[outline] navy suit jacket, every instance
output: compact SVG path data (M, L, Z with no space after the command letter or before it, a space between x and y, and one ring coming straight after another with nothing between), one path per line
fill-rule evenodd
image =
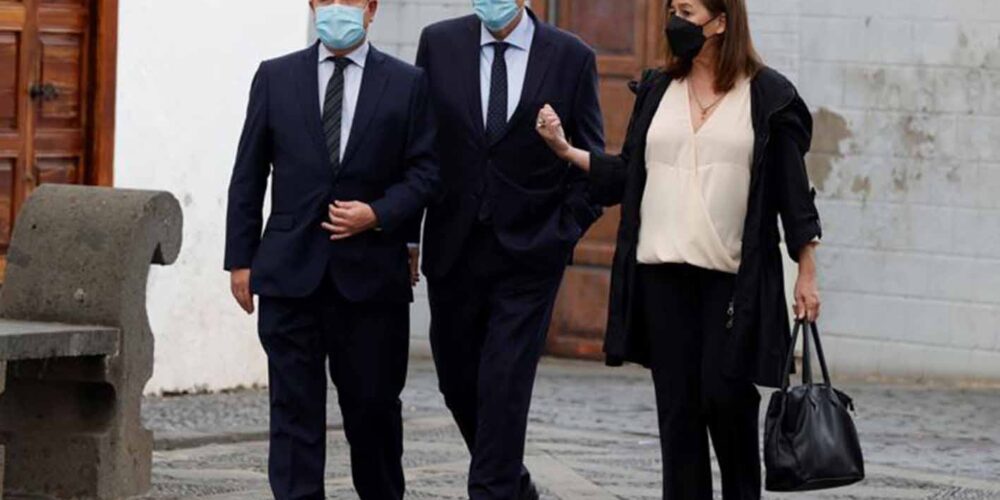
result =
M590 200L585 175L552 153L535 129L537 114L544 104L550 103L560 115L570 142L585 150L604 151L602 119L598 99L598 78L594 51L575 36L540 21L528 10L536 25L520 102L501 137L494 141L487 140L482 113L480 83L481 23L475 15L445 21L426 27L420 38L416 64L427 72L432 103L440 126L437 148L444 188L442 197L428 208L424 231L424 273L433 279L449 272L460 255L483 203L489 204L493 228L503 249L540 273L559 270L568 263L575 243L601 214L601 208ZM411 240L419 239L419 227L412 227Z
M434 148L436 125L427 107L428 89L425 72L371 48L367 58L352 129L339 172L334 175L323 133L318 99L318 43L310 48L262 63L253 82L246 119L229 188L225 262L226 270L251 268L251 289L258 295L274 297L303 297L313 293L328 274L340 293L351 301L412 301L408 274L407 225L418 216L439 187L439 173ZM328 205L335 200L370 203L381 227L334 243L320 224L328 219ZM272 182L270 215L263 233L262 207L269 176Z

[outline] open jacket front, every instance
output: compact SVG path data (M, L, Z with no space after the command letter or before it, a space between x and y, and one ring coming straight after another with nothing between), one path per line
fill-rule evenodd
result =
M732 376L749 378L759 385L778 387L782 379L782 362L790 346L790 328L785 297L777 218L780 214L789 255L797 261L802 248L822 233L804 158L811 144L812 119L807 107L792 84L775 70L765 67L751 80L751 106L755 139L747 217L745 221L741 264L737 276L734 295L734 322L725 349L724 368ZM649 348L647 332L634 310L636 255L640 223L640 212L646 179L646 137L654 115L672 79L662 72L648 72L636 89L637 97L622 153L618 156L592 152L590 177L593 198L606 206L621 204L621 218L612 270L609 318L604 349L608 364L614 366L630 361L648 366Z

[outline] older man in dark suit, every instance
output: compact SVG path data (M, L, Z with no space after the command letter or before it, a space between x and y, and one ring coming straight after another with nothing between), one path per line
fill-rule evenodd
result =
M601 212L589 197L583 176L547 148L535 129L538 110L548 102L560 112L572 142L602 151L604 147L594 52L574 36L539 21L521 0L472 0L476 14L427 26L419 42L417 64L428 73L432 106L441 121L437 144L445 190L444 200L428 208L423 241L432 317L431 340L442 392L472 454L468 491L473 500L533 499L538 495L522 462L528 413L537 364L542 351L556 293L575 244Z
M428 89L425 72L379 52L366 41L366 30L378 8L378 0L311 0L321 41L308 49L262 63L253 82L246 121L229 190L225 268L231 272L233 295L248 314L254 312L253 293L260 296L259 335L268 357L271 404L270 479L274 496L279 500L324 498L327 369L337 389L351 454L354 484L362 500L402 499L404 490L400 393L404 385L408 359L409 305L412 295L406 227L438 190L439 179L434 147L436 126L427 107ZM262 236L262 205L269 176L272 183L271 212Z

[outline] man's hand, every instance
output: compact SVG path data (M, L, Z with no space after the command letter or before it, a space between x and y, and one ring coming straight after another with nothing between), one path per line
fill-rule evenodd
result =
M408 248L409 254L409 264L411 287L415 287L419 283L420 279L419 262L420 250L418 246L411 246Z
M237 269L231 271L231 291L234 297L242 309L248 314L253 314L254 310L254 303L252 294L250 290L250 269Z
M378 222L377 217L372 208L366 203L355 201L337 201L330 205L328 210L329 222L323 222L322 227L331 233L330 239L335 241L345 239L377 227Z

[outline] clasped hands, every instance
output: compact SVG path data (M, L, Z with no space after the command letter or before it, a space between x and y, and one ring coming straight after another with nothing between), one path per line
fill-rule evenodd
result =
M377 227L378 221L376 214L369 204L357 201L336 201L328 206L328 221L322 223L322 227L331 234L330 239L334 241L346 239Z

